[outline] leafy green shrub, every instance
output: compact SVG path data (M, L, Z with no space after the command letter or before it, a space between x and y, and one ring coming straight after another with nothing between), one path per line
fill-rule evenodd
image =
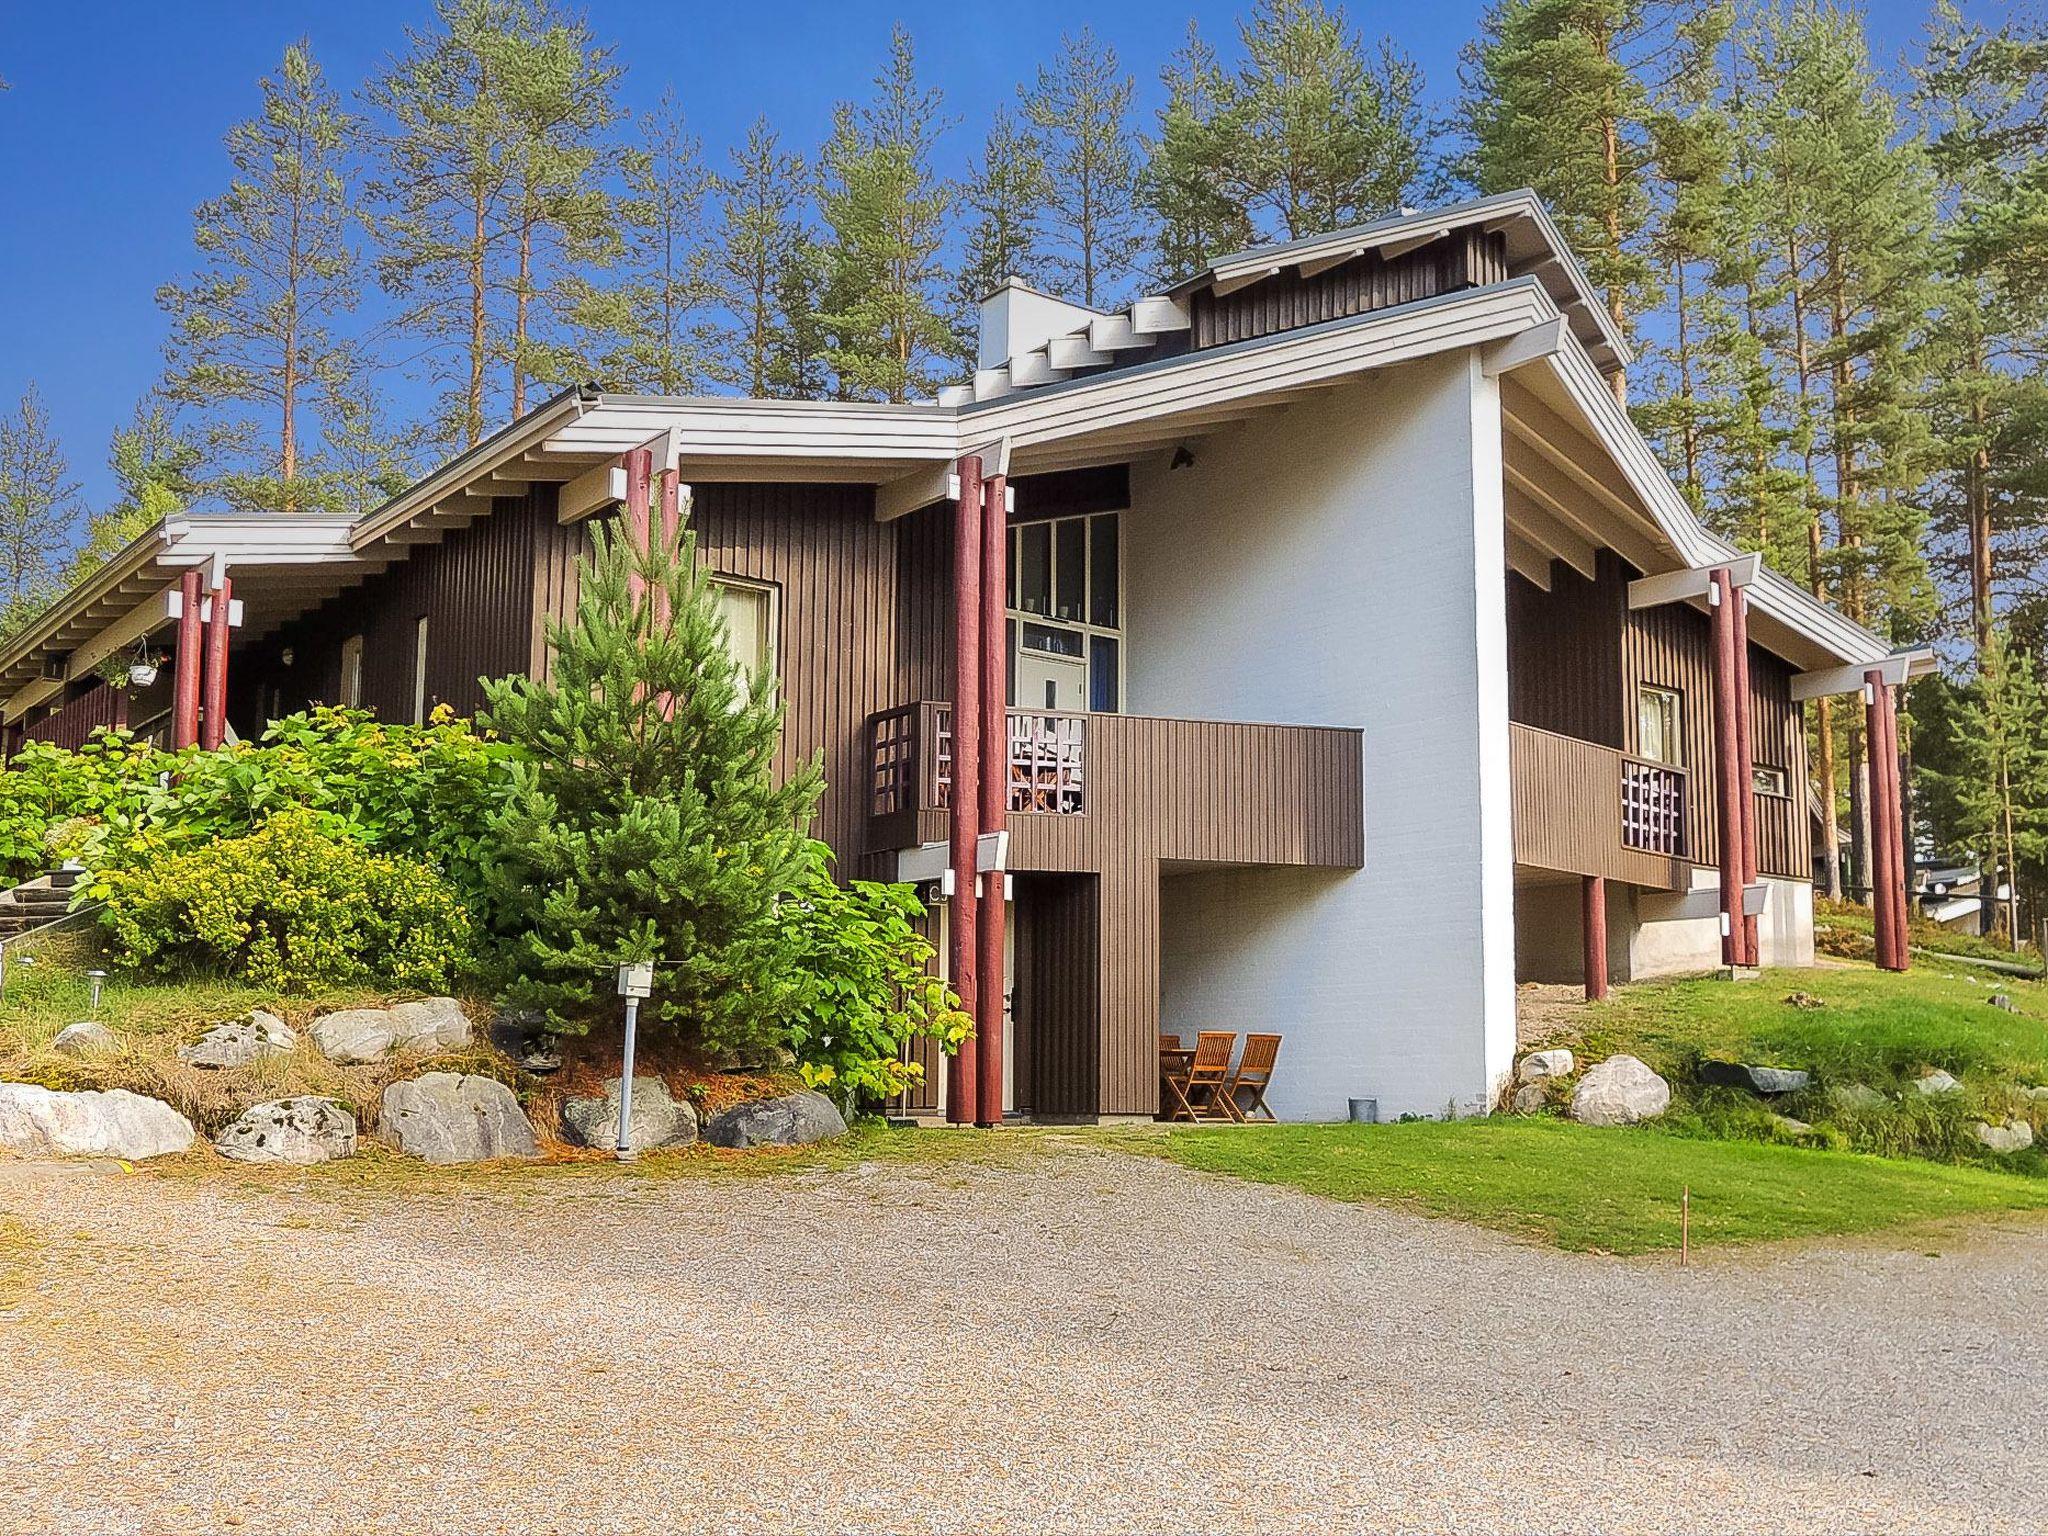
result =
M461 900L441 876L417 862L373 853L354 838L334 834L311 812L293 809L272 814L255 833L140 861L103 874L107 922L127 959L150 972L217 970L255 986L300 994L315 987L372 978L407 987L436 988L449 986L467 958L472 922Z
M507 783L514 748L476 731L443 707L425 726L384 725L365 712L325 707L275 720L258 742L171 754L121 731L99 732L76 752L31 742L0 773L0 873L21 879L64 857L81 857L90 868L110 870L254 831L279 809L300 808L317 813L327 828L375 851L423 860L439 869L475 908L481 899L484 826ZM105 894L89 882L87 895Z
M957 1048L970 1023L943 982L926 970L934 951L915 926L923 911L911 887L857 881L842 889L820 870L809 888L781 905L779 919L792 940L791 961L802 978L801 994L787 1016L790 1045L806 1083L854 1103L884 1101L913 1087L923 1077L920 1064L905 1060L907 1045L920 1036L935 1036L948 1051Z

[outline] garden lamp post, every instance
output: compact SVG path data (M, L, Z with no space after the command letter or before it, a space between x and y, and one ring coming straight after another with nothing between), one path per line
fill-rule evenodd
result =
M85 972L91 983L91 1000L89 1016L96 1020L99 1015L103 984L107 974L103 969L92 969Z
M629 1140L638 1009L640 1001L651 996L653 969L652 961L622 962L617 971L617 991L625 1000L625 1012L620 1089L620 1102L616 1142L616 1156L619 1161L633 1161L638 1157Z

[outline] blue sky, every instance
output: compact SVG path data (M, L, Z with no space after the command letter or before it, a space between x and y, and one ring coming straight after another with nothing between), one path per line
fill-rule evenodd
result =
M0 0L0 130L0 409L10 410L29 380L38 383L90 505L109 499L105 441L158 375L164 324L153 298L157 285L191 268L190 210L225 184L221 132L255 108L254 85L292 38L309 36L333 83L351 90L403 44L404 28L428 23L432 0L171 0ZM1214 42L1226 42L1238 4L1113 0L1088 8L923 0L885 6L850 3L663 3L659 0L586 0L597 33L615 41L628 68L621 96L629 108L647 108L672 83L713 158L761 111L804 148L822 139L834 100L862 94L881 60L893 20L911 27L925 75L946 90L949 110L962 120L948 147L957 162L978 142L989 111L1068 31L1090 23L1138 78L1143 120L1149 125L1158 68L1194 17ZM1475 26L1479 2L1350 5L1351 21L1369 37L1389 34L1422 65L1435 99L1455 92L1458 51ZM1878 55L1894 60L1919 30L1927 7L1914 0L1882 0L1868 8Z

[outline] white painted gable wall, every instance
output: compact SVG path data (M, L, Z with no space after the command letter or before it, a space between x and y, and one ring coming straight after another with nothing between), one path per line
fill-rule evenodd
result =
M1128 712L1364 728L1365 866L1362 871L1220 871L1166 880L1163 1029L1278 1029L1286 1036L1273 1106L1288 1119L1343 1118L1350 1096L1377 1097L1383 1116L1482 1108L1511 1064L1514 1041L1512 833L1508 775L1505 606L1498 391L1469 352L1420 361L1198 444L1195 465L1170 471L1162 459L1134 469L1125 564Z

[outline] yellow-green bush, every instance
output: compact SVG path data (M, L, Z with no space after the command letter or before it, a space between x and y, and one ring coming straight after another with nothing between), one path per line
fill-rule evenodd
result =
M372 977L406 987L435 988L449 986L470 955L471 921L464 904L442 876L419 862L372 852L355 839L326 832L311 812L291 809L273 814L255 832L104 872L105 918L126 958L152 972L222 971L255 986L295 993Z

